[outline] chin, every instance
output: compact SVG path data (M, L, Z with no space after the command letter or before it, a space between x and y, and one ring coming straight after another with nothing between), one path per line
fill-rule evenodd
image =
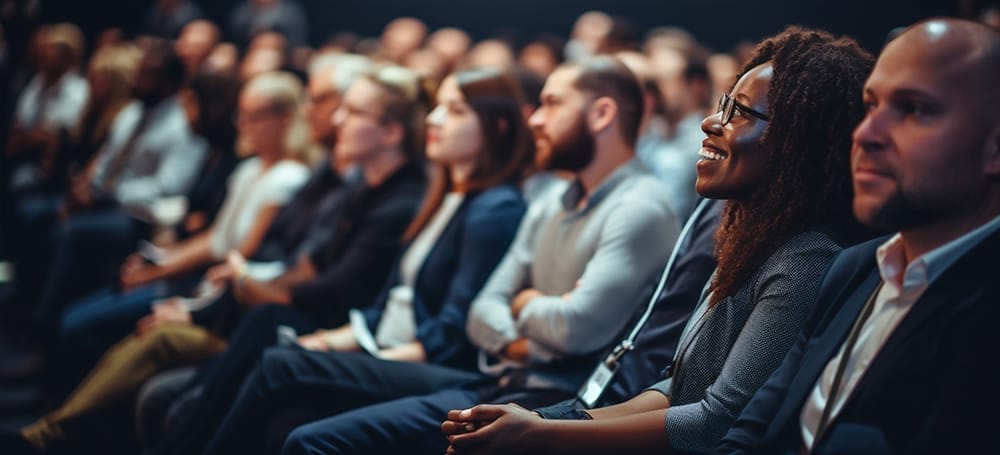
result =
M870 197L860 196L855 196L853 207L854 214L858 221L866 226L886 230L895 230L895 224L888 220L887 207L885 203Z
M718 189L713 187L710 183L706 183L699 180L700 181L696 181L695 188L696 192L701 196L705 198L712 199L726 199L726 198Z

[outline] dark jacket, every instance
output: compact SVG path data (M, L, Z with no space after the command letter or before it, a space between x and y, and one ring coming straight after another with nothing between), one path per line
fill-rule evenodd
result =
M1000 252L1000 233L994 233L955 263L928 287L887 340L821 439L815 444L813 453L997 453L1000 442L992 433L1000 422L1000 401L993 392L1000 379L1000 370L989 366L1000 349L1000 337L996 336L996 325L1000 317L1000 284L993 265ZM801 443L800 414L821 372L839 350L867 300L880 280L874 252L887 238L879 238L844 251L831 268L817 302L822 309L809 323L784 361L753 399L719 446L719 453L778 453L797 452Z
M390 272L395 259L401 250L403 233L418 210L426 185L426 177L421 164L411 163L402 167L374 189L362 184L352 189L334 223L330 228L334 231L331 240L309 255L317 274L316 279L292 288L292 306L307 315L321 327L335 327L347 322L347 309L367 306L375 299Z
M328 160L323 160L313 170L309 179L296 194L293 199L280 210L272 222L251 260L264 262L279 261L292 265L304 254L329 241L334 231L331 227L349 191L358 182L352 177L342 177L333 171Z
M515 235L526 207L519 190L514 185L503 185L478 194L468 194L442 232L420 267L414 287L413 307L417 325L417 338L423 345L427 362L468 369L474 369L476 351L465 335L466 318L470 304L506 252ZM370 329L374 333L387 303L390 289L401 283L398 261L392 276L375 303L364 311Z

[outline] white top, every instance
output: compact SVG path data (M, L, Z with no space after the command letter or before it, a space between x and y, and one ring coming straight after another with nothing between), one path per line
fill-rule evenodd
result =
M18 126L28 129L40 126L49 131L55 131L60 128L71 129L76 126L87 102L89 94L89 86L85 78L74 72L69 72L61 77L53 86L43 91L42 86L42 75L36 75L25 88L18 99L15 115L15 121Z
M208 148L207 143L192 132L178 97L174 95L147 109L139 102L131 102L116 116L110 128L108 137L96 156L95 170L90 184L96 195L105 195L105 184L119 155L129 153L124 166L107 194L126 207L131 215L150 221L149 216L152 204L159 198L185 195L201 170ZM131 151L125 152L125 147L131 147Z
M303 164L289 160L280 161L272 166L266 172L262 172L260 158L254 157L240 163L229 178L227 196L211 229L210 247L213 257L220 261L228 252L239 247L245 239L263 208L273 205L284 205L290 200L309 177L309 168Z
M875 300L871 315L864 323L846 365L840 387L830 417L831 421L838 415L847 399L894 330L905 317L930 284L956 261L1000 228L1000 216L974 230L917 258L904 267L904 256L901 237L898 233L877 249L876 258L883 284ZM801 414L801 433L805 446L811 449L838 367L844 354L843 345L837 355L830 360L806 401Z
M411 243L400 260L400 283L389 291L388 300L375 333L375 341L381 348L390 348L413 341L416 337L417 326L413 308L414 287L421 267L443 231L463 201L464 193L448 193L434 215Z

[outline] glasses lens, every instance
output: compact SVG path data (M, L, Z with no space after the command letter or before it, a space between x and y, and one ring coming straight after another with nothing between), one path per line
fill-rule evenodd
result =
M732 117L734 109L734 99L726 94L723 94L723 97L720 103L720 110L722 113L721 124L725 125L729 123Z

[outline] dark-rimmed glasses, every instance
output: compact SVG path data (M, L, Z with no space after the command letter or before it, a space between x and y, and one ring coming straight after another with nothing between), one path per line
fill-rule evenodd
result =
M727 94L723 93L719 101L717 112L722 112L721 125L727 125L731 120L735 111L738 110L742 113L750 115L764 121L769 121L769 116L753 109L737 101L732 97Z

